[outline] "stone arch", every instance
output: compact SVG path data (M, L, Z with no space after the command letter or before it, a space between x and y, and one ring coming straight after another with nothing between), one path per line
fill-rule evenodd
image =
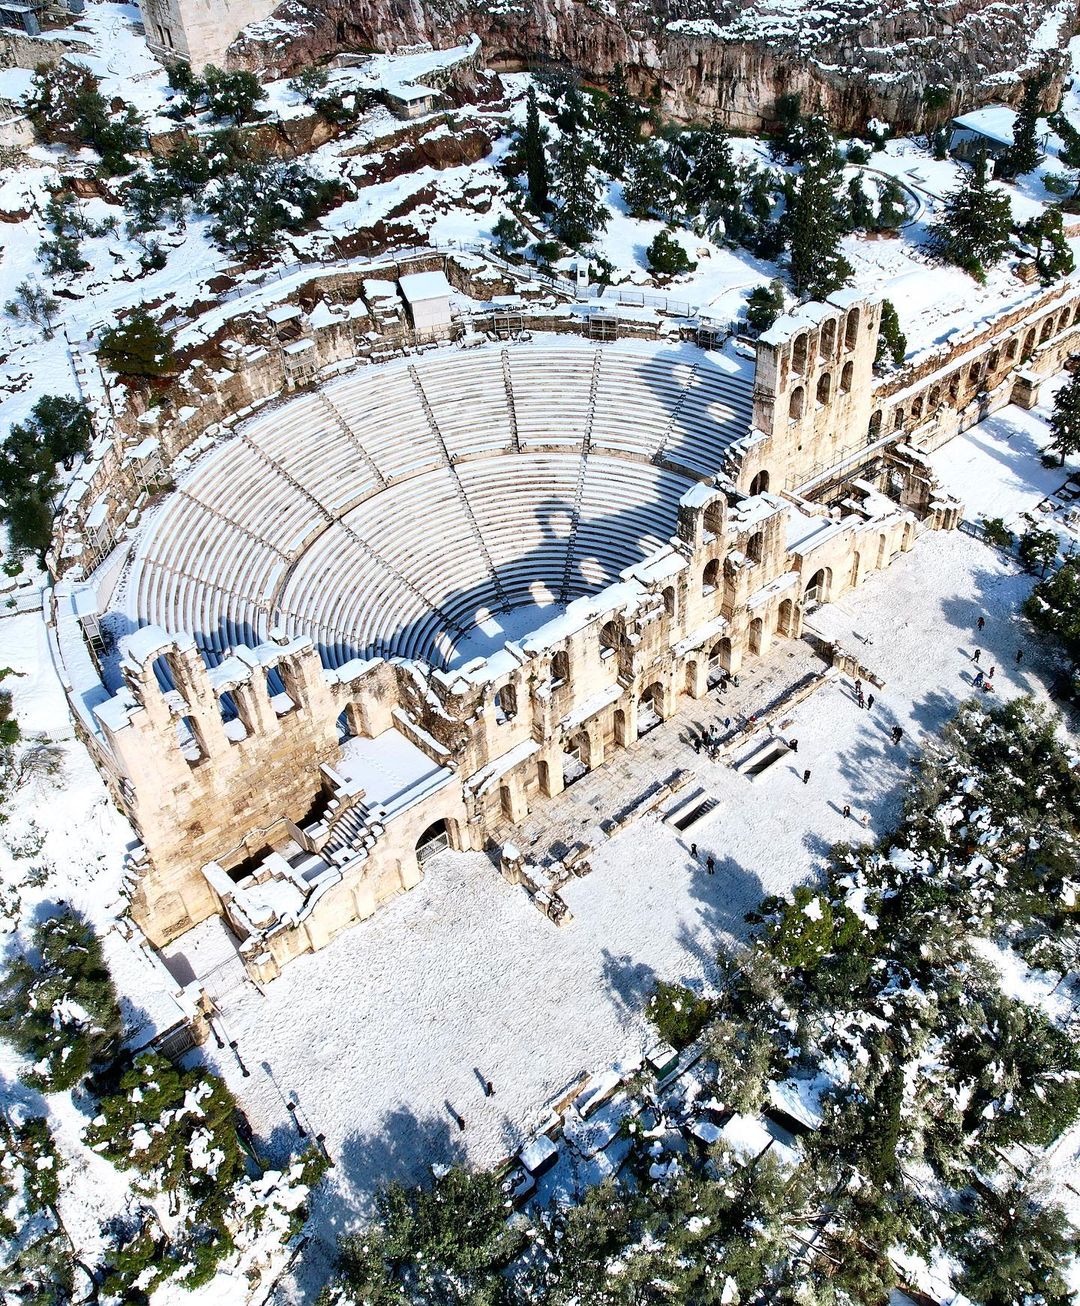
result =
M789 400L789 420L794 421L799 420L803 415L805 404L805 391L803 386L799 385L792 390Z
M1045 319L1041 329L1039 339L1040 343L1045 343L1052 335L1054 326L1052 318L1049 317Z
M1058 315L1055 333L1059 333L1064 330L1068 324L1069 314L1069 310L1065 307Z
M1072 323L1075 324L1080 321L1080 302L1075 307L1072 314Z
M440 853L449 850L451 846L451 833L450 826L446 819L441 818L427 827L418 838L414 846L416 859L421 868L429 860Z
M569 656L565 650L559 650L554 653L551 662L551 675L553 682L560 684L565 683L569 678Z
M823 405L828 404L831 395L832 379L831 374L826 371L821 374L817 384L816 399L817 403Z
M996 348L989 353L987 364L988 371L992 373L997 370L1000 363L1000 350Z
M665 615L669 618L674 618L676 610L676 593L673 586L666 586L662 592L662 598Z
M717 537L721 536L724 531L724 501L718 497L711 502L707 504L704 510L703 521L705 530Z
M587 731L581 729L565 741L563 749L563 787L568 787L587 773L592 768L591 751L591 741Z
M748 539L745 549L746 556L750 559L751 562L757 564L761 562L764 554L765 540L765 536L763 531L757 531Z
M702 580L703 593L708 594L715 591L720 581L721 567L720 560L714 558L707 563L703 571Z
M855 551L852 556L852 561L850 577L850 586L853 588L857 586L861 578L861 556L859 552Z
M928 409L931 414L936 412L940 405L941 391L940 385L934 385L929 392L927 403Z
M839 388L841 394L847 394L851 391L853 380L853 363L849 360L843 366L841 373L840 384Z
M901 543L901 548L904 552L908 551L914 546L916 538L916 528L914 522L908 521L904 525Z
M822 324L820 343L820 354L825 357L831 357L835 351L837 335L837 319L829 318Z
M517 696L515 687L511 683L501 687L494 695L495 720L500 724L514 718L517 714Z
M770 476L767 470L763 469L758 471L752 480L749 492L751 496L767 492L769 488Z
M888 557L888 543L886 535L883 533L879 535L876 567L880 570L885 567Z
M905 420L905 415L903 405L898 405L894 412L894 430L899 431L904 428Z
M1023 354L1025 357L1031 354L1034 348L1035 344L1036 329L1033 327L1028 330L1025 339L1023 349Z
M1006 355L1006 362L1014 363L1019 353L1020 343L1019 336L1012 339L1009 343ZM1080 306L1078 306L1078 312L1080 312Z
M804 589L804 602L810 604L828 602L832 576L831 568L819 568L810 578Z
M803 332L795 338L792 347L792 370L799 375L805 375L808 355L808 333Z
M910 418L913 425L922 419L924 402L921 395L913 401L911 409Z
M794 633L795 606L792 599L786 598L778 605L776 627L777 633L786 637L792 637Z
M709 653L708 672L707 679L710 686L718 682L730 670L732 645L729 637L724 637L714 643Z
M750 621L748 636L748 644L751 655L760 655L763 649L764 633L764 622L762 617L755 617Z
M861 317L859 308L853 308L848 313L845 324L845 348L850 351L856 348Z
M601 650L605 652L618 650L622 642L623 634L621 623L613 619L604 624L599 633L599 641Z
M638 701L638 736L640 737L661 724L664 718L664 689L661 681L656 681L643 690Z
M875 440L879 437L882 425L883 415L881 410L877 409L872 414L869 420L868 427L868 436L871 441Z
M957 370L949 379L948 388L948 397L951 403L955 403L959 397L961 382L961 371Z

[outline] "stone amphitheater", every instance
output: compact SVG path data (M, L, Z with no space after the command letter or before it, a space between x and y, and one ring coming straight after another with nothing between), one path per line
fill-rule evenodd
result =
M435 324L404 326L388 360L359 357L361 336L344 338L331 311L277 313L306 323L304 375L289 372L290 345L260 359L229 407L216 396L109 430L63 516L56 554L51 628L78 728L139 835L130 882L133 917L159 947L216 912L228 920L249 970L263 981L416 882L438 848L499 848L534 808L780 641L800 638L803 616L915 545L919 531L956 526L960 506L938 494L924 453L1002 402L1035 402L1039 384L1075 346L1078 289L1069 287L887 379L874 373L880 306L848 292L801 308L755 341L659 314L647 330L630 325L598 343L586 318L522 312L512 333L448 306ZM152 456L174 485L150 496L131 469ZM538 905L558 920L557 895L538 892ZM111 534L93 545L93 531L108 519ZM541 884L516 862L505 872Z

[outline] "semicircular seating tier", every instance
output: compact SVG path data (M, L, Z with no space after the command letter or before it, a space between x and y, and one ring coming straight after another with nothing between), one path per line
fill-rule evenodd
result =
M128 619L192 634L212 662L236 645L262 643L274 627L313 638L329 667L359 656L404 656L447 666L457 645L487 616L533 605L560 604L598 590L667 541L674 528L679 498L690 484L721 469L726 453L751 427L751 376L738 360L691 347L564 341L436 353L356 370L253 417L234 436L200 461L158 510L137 542L124 593Z

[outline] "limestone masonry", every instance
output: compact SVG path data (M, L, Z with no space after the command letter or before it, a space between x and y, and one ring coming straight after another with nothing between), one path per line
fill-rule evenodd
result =
M154 944L163 945L215 912L227 917L253 975L266 979L420 880L426 858L442 847L499 849L530 810L753 659L800 635L804 615L913 547L921 530L956 526L960 505L937 492L925 453L1007 402L1035 403L1040 383L1076 348L1080 287L1059 285L918 365L882 377L874 369L881 306L848 291L802 307L753 341L701 316L581 310L553 298L498 307L508 273L476 257L430 253L380 264L323 269L271 307L236 313L214 337L227 368L196 367L165 404L144 412L101 404L99 442L65 505L55 551L52 631L78 727L142 841L132 856L131 911ZM451 312L449 287L468 293L473 309ZM510 847L504 873L523 874ZM538 902L556 920L557 895Z

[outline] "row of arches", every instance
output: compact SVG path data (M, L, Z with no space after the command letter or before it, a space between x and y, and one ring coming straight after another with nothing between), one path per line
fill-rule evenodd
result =
M791 392L789 398L789 419L796 422L804 416L806 400L806 388L802 385L798 385ZM826 370L818 379L816 391L816 402L820 405L826 405L832 400L834 374ZM842 366L839 377L839 395L849 394L853 384L853 363L849 361Z
M804 377L807 373L810 337L809 331L804 331L795 337L792 344L792 354L791 363L792 371ZM830 359L835 352L837 342L839 319L829 318L822 324L819 340L819 356ZM844 319L844 348L850 351L856 348L861 320L861 309L854 308L849 311Z

